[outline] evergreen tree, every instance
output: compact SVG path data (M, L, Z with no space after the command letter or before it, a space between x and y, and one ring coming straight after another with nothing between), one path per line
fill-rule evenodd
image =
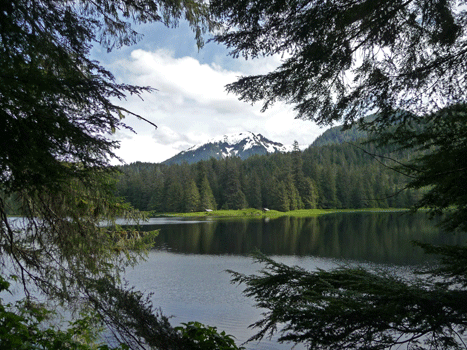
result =
M303 182L301 196L303 204L305 209L316 209L319 201L317 188L315 182L311 179L307 177L305 177Z
M198 211L200 207L200 194L195 182L193 179L191 179L185 189L184 204L184 211L187 212L191 212Z
M247 206L259 208L264 207L274 207L271 190L274 186L271 178L276 178L286 185L289 198L289 207L298 208L310 208L319 207L334 208L341 207L348 208L368 206L378 207L386 207L390 201L392 207L409 207L421 192L415 189L412 193L402 193L398 196L390 196L406 186L408 181L403 175L392 170L364 152L380 153L401 161L409 157L410 151L399 151L393 156L390 148L386 147L376 151L373 144L361 146L342 144L307 148L306 152L296 152L252 157L246 160L229 160L233 164L227 165L236 171L240 190L246 195ZM217 200L210 197L215 194L211 186L215 187L220 203L226 200L227 178L225 174L226 160L214 160L190 165L157 165L145 163L136 163L121 167L125 175L118 184L118 193L133 205L143 210L167 211L166 200L174 201L166 196L170 184L175 181L179 181L185 191L191 180L195 179L202 201L204 196L205 204L200 206L197 210L213 209ZM294 186L289 185L291 177ZM357 183L358 190L352 185ZM310 170L307 174L303 169Z
M234 210L246 208L248 204L245 195L242 190L241 186L240 177L239 160L225 159L225 167L223 173L223 190L224 198L222 206L223 209L232 209Z
M292 158L292 170L293 178L295 186L298 191L300 199L299 203L299 207L296 209L301 209L305 207L305 202L308 202L308 208L311 208L310 197L312 192L309 187L310 184L305 178L303 170L303 165L302 154L300 150L298 142L294 141L293 145Z
M248 203L251 208L261 209L262 207L262 188L260 180L257 174L253 173L249 178L246 194Z
M256 1L212 0L212 9L225 20L224 29L214 40L230 47L234 56L254 57L288 53L287 57L275 71L261 75L243 77L226 88L248 102L263 101L263 110L279 99L294 104L299 118L310 119L322 125L343 120L346 127L360 119L360 126L371 132L374 143L419 151L419 156L397 168L410 177L409 188L426 189L416 208L427 207L432 215L445 215L444 228L451 232L467 230L467 207L465 159L467 144L465 76L467 72L467 13L462 2L451 0L417 1L382 0L340 1ZM467 275L464 267L467 262L467 248L463 246L434 246L419 244L426 252L441 255L439 267L425 269L423 278L405 278L362 268L340 268L329 271L308 271L278 263L264 256L257 256L266 266L258 277L234 273L234 281L247 283L246 294L255 298L259 306L267 309L262 320L254 324L261 329L252 339L257 340L274 333L282 326L280 341L302 342L313 349L389 349L401 346L409 348L454 349L465 348ZM373 195L366 186L365 172L353 176L359 201ZM323 189L323 196L333 202L333 186ZM330 171L325 165L321 175L320 189ZM377 112L372 120L361 119L370 113Z
M365 193L363 183L363 178L359 176L355 177L351 187L352 188L351 195L351 208L355 208L357 209L364 208L365 206Z
M382 0L377 2L366 0L355 2L330 1L322 2L311 2L304 0L268 2L264 1L251 1L217 0L210 3L212 11L224 20L224 30L216 35L215 41L223 44L232 49L231 55L255 58L264 55L287 53L291 56L272 72L251 76L246 76L227 86L228 91L237 93L242 100L249 102L263 101L263 109L269 108L275 101L281 100L295 104L299 118L310 119L320 124L326 124L344 119L346 125L376 110L380 113L373 122L391 125L395 119L407 121L414 119L405 113L393 117L393 111L410 111L419 116L431 111L465 101L465 94L462 82L467 65L466 40L464 29L465 14L460 3L453 0L419 1ZM383 47L384 54L378 54Z
M159 167L154 170L155 174L152 186L152 190L150 194L150 197L148 205L148 210L153 210L157 212L162 212L162 208L164 185L164 181L162 173Z
M337 197L343 209L344 208L352 208L351 201L351 193L352 189L351 182L351 176L354 174L351 174L348 168L345 170L344 166L337 168L336 179L337 179L336 183Z
M274 209L280 211L285 212L290 210L290 202L288 194L286 190L286 187L283 181L280 181L276 180L273 182L273 186L271 190L272 198L271 209Z
M263 207L265 207L269 209L273 209L274 207L274 192L276 183L275 179L271 176L266 176L262 178L261 183L261 187L262 191L261 195L263 202Z
M127 266L135 263L151 242L153 235L119 227L116 223L118 217L139 220L142 216L115 197L114 177L115 169L109 165L118 143L109 136L119 129L126 128L124 117L140 117L117 104L128 95L140 95L153 89L114 82L114 75L89 56L92 45L100 45L109 50L134 43L141 37L130 25L151 22L162 22L167 25L176 25L180 18L185 18L196 33L198 44L202 46L202 34L211 25L206 6L196 1L147 0L141 1L102 0L97 1L7 0L0 2L0 178L0 244L2 251L0 257L1 275L16 275L29 299L31 288L65 304L70 310L92 308L97 318L106 324L119 340L128 343L133 349L144 348L148 345L168 348L164 342L174 347L183 347L185 343L157 312L148 315L149 309L140 298L127 302L116 302L137 294L120 288L120 272ZM15 197L20 212L25 218L23 227L16 227L7 216L7 198ZM144 338L144 331L150 329L153 337ZM131 305L132 313L125 313L124 306ZM28 331L29 335L37 330L33 323ZM26 337L22 347L29 344ZM104 221L110 227L102 227Z
M208 180L206 175L202 178L200 186L200 201L199 210L204 210L208 209L215 210L217 209L217 205L213 194Z
M373 185L374 201L370 202L370 204L373 203L371 202L376 203L379 208L387 208L388 206L388 195L384 187L385 179L388 178L384 175L386 174L378 173L374 180ZM406 204L407 207L411 206L415 203ZM374 171L376 172L376 168Z
M172 181L168 186L167 190L165 203L166 207L166 211L170 212L175 213L183 212L185 208L184 201L184 192L182 184L178 181Z
M320 174L320 198L319 196L320 202L320 208L334 208L339 207L337 197L337 191L335 170L333 166L324 166L324 167Z
M294 178L294 180L296 184L300 182L301 177L303 177L303 159L302 161L301 153L298 142L295 140L293 144L292 157L292 171Z
M287 193L289 206L289 210L294 210L301 209L303 208L303 204L301 200L300 195L294 183L293 178L291 174L289 174L286 179L284 183L285 191Z

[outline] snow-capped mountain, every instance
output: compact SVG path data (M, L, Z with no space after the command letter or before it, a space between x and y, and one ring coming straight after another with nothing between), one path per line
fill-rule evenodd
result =
M196 145L186 150L163 162L165 164L179 164L186 162L189 164L208 159L213 158L219 159L234 156L244 159L257 154L262 155L270 153L283 152L287 152L291 151L291 147L286 147L280 143L269 140L260 134L255 134L251 132L241 132L243 133L229 134L209 140L205 144Z

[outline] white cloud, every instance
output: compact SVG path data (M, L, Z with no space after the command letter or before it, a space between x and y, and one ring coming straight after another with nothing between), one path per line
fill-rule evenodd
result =
M151 137L147 135L141 134L130 139L126 138L120 141L121 145L120 149L116 152L118 156L124 160L128 164L136 161L147 162L161 162L178 153L179 152L170 145L165 145L158 143Z
M113 63L112 68L119 80L132 84L155 87L158 91L151 94L143 94L143 101L135 96L120 102L126 108L143 116L158 125L157 130L142 121L131 118L126 121L136 130L137 136L121 130L117 135L121 140L121 149L118 154L128 162L141 161L160 162L193 145L223 134L235 132L248 131L259 133L274 141L290 144L295 140L304 146L309 144L323 131L310 122L295 120L292 107L281 104L277 104L264 113L260 113L261 104L252 106L238 100L236 96L225 92L225 85L234 81L241 75L263 73L276 67L279 62L278 57L272 57L261 60L239 61L237 72L223 69L219 60L212 64L201 63L196 59L188 56L176 58L173 52L163 49L148 51L139 49L133 51L129 59L119 60Z

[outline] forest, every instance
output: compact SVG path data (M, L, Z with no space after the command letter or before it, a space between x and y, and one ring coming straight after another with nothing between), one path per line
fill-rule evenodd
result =
M244 160L232 157L219 160L213 159L192 164L170 165L135 162L121 167L122 173L117 184L117 193L139 210L158 212L190 212L220 209L266 208L281 211L321 208L404 208L412 206L420 197L420 190L405 188L409 179L400 172L394 171L395 162L387 159L393 158L403 162L413 156L410 152L392 151L388 148L376 148L370 143L364 145L356 142L345 142L346 137L340 137L342 143L330 142L319 138L303 152L295 141L293 152L254 156ZM328 135L333 139L339 134L333 129Z
M156 233L117 225L121 217L138 223L144 216L115 196L116 192L141 210L188 211L211 208L267 207L272 209L407 206L420 197L414 208L425 208L432 217L442 217L440 226L448 234L467 233L467 94L467 13L464 2L451 0L264 1L236 0L100 0L96 1L14 0L0 2L0 249L0 292L19 290L25 297L14 305L0 297L0 349L110 349L98 333L101 329L115 336L115 349L238 349L229 335L198 323L175 328L150 300L150 295L124 284L123 271L141 261L154 243ZM131 164L123 168L116 190L112 185L118 141L114 137L117 130L130 129L133 118L157 125L126 106L127 96L141 97L164 86L138 86L105 68L106 60L94 59L92 49L99 48L108 52L138 43L145 36L137 30L147 23L175 27L182 21L191 30L198 49L208 40L225 46L232 58L284 57L279 66L270 72L241 76L225 88L246 103L260 103L263 112L279 101L291 105L296 118L327 126L338 122L350 127L372 113L378 116L363 129L376 133L377 151L374 145L329 144L290 153L240 159L211 160L192 165ZM258 275L247 276L232 270L232 282L247 285L243 293L264 310L263 318L250 326L260 330L249 340L257 342L266 336L279 335L278 341L301 343L311 349L466 349L467 338L467 247L463 245L435 245L414 242L426 253L438 256L438 264L422 266L415 275L401 276L370 267L345 266L329 270L304 270L258 255L255 259L264 266ZM48 318L58 307L64 308L63 320L73 316L68 329ZM23 217L18 221L8 215L17 210ZM405 163L398 173L388 169Z

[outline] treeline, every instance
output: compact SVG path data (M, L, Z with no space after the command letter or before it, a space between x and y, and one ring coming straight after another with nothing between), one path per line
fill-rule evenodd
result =
M381 164L381 160L368 154L382 153L381 148L376 151L372 145L365 145L366 152L352 144L330 145L309 148L301 153L296 143L292 153L250 157L243 161L237 158L203 161L194 164L168 165L137 162L129 165L121 166L122 174L117 185L118 195L127 199L135 208L146 211L165 212L186 212L222 209L266 208L284 211L307 208L321 208L410 207L419 197L419 193L409 189L400 192L408 180L402 175ZM407 154L390 154L400 160L407 158Z

